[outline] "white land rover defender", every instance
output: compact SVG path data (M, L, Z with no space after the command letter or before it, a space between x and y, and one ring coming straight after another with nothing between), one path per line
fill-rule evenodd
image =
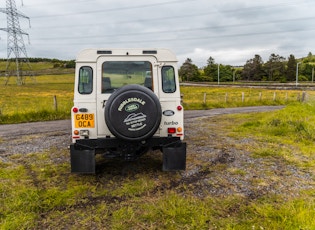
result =
M77 173L95 173L95 154L100 153L109 158L120 157L128 161L135 160L150 149L160 149L163 154L163 171L178 170L185 170L186 164L186 143L182 142L184 138L184 125L183 121L184 113L181 103L176 56L167 49L87 49L77 55L76 64L74 98L74 106L71 111L72 119L72 142L70 146L71 164L71 171Z

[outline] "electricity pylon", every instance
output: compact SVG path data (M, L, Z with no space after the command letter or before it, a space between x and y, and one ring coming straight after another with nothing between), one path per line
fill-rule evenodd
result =
M10 76L16 76L17 85L21 85L25 84L25 79L28 75L32 77L31 68L27 54L23 38L23 34L27 36L29 41L29 34L20 29L19 17L23 18L28 19L30 25L30 18L23 14L17 11L15 0L6 0L6 8L0 8L0 12L7 14L7 28L0 28L2 30L7 32L7 60L5 78L5 85L7 85L9 80ZM15 62L15 66L11 63ZM26 66L26 68L23 67Z

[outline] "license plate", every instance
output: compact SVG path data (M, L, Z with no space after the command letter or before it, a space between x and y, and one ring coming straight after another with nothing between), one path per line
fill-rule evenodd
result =
M95 127L94 122L94 114L75 114L75 128L93 128Z

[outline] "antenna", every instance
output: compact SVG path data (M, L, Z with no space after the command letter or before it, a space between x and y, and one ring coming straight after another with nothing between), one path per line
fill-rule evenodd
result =
M6 71L5 78L6 76L5 85L8 84L10 76L16 76L17 85L21 85L25 84L25 79L27 75L28 75L34 78L31 73L32 68L31 68L27 54L23 38L23 35L26 35L28 37L28 41L30 44L29 38L29 34L20 29L19 17L24 18L28 20L30 25L30 18L23 14L17 11L15 0L6 0L6 8L0 8L0 12L7 14L7 28L0 28L2 30L7 32L7 58ZM15 66L11 63L15 61ZM26 66L28 70L23 67ZM23 6L23 0L22 3Z

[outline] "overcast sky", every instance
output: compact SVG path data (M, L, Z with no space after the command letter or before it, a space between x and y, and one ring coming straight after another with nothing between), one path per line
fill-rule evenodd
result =
M206 0L96 0L23 0L15 0L18 11L29 17L31 22L31 28L29 28L28 20L20 17L20 26L23 31L29 34L30 40L29 45L27 36L23 36L28 56L54 58L66 60L74 59L79 51L86 48L109 48L130 47L134 48L143 47L169 48L176 53L180 64L188 58L192 59L193 63L200 67L205 66L209 57L213 57L216 63L235 65L243 65L256 54L260 55L266 63L271 53L278 54L286 58L291 54L298 58L305 56L310 52L315 53L315 0L220 0L216 1ZM5 31L0 31L0 58L7 58L7 35ZM0 28L6 28L7 24L5 13L0 13ZM0 8L6 8L4 0L0 4Z

